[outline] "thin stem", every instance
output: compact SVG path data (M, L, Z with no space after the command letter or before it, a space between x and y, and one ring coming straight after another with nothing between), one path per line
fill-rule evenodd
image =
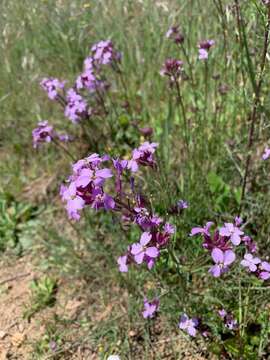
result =
M174 81L176 86L178 103L180 106L180 107L182 114L184 122L184 136L186 144L188 154L189 152L189 147L188 130L188 126L186 114L185 107L183 101L179 84L178 79L175 78Z
M66 148L62 143L57 141L56 139L52 138L52 142L58 147L62 150L63 150L66 155L72 159L72 161L76 161L76 159Z
M223 37L224 46L225 62L225 69L227 69L228 52L227 35L227 26L226 15L222 5L222 1L220 0L213 0L216 7L219 13L220 13Z
M183 53L185 59L187 63L189 68L189 72L191 81L191 85L193 89L195 105L196 109L198 109L198 98L196 89L196 85L193 73L192 63L191 65L190 59L183 44L181 44L180 47Z
M208 62L206 59L205 63L204 82L205 88L205 92L204 109L204 121L206 124L206 117L208 101Z
M255 88L255 96L254 98L249 131L247 149L247 154L245 166L243 182L242 184L241 199L239 210L239 216L241 212L246 191L247 181L249 175L251 160L251 151L254 141L255 128L257 120L257 111L259 107L260 103L260 97L261 89L263 81L263 76L266 62L266 58L269 42L270 20L270 7L268 7L268 12L267 23L265 28L264 39L264 44L263 51L261 59L259 76ZM238 0L235 0L238 6L239 8Z

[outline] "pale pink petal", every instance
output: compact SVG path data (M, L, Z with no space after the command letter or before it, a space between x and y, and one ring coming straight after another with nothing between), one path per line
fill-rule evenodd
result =
M149 232L146 232L142 233L140 240L140 244L143 246L147 245L150 241L152 237L152 236Z
M142 264L144 257L144 252L142 252L134 256L134 259L137 264Z
M214 248L212 251L211 255L213 260L214 260L215 263L223 263L224 259L224 255L223 251L218 248Z
M146 255L152 258L154 258L158 257L159 253L158 249L155 247L150 247L145 250Z
M142 252L143 250L143 248L140 243L134 243L136 244L132 244L131 250L131 254L136 255Z
M226 252L225 250L224 259L224 265L229 265L234 262L236 257L235 253L231 250L227 250Z

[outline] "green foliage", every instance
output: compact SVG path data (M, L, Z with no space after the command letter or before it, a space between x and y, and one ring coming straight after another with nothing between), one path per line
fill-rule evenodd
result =
M17 202L11 195L7 193L1 192L0 195L0 251L4 251L7 249L13 249L18 255L25 249L29 249L32 244L31 238L33 231L37 230L38 222L37 217L41 210L29 204L25 204Z
M54 305L56 300L57 285L57 281L53 278L45 276L37 280L33 280L30 286L31 288L31 303L28 309L24 312L24 317L28 320L37 312L47 307L50 307Z
M239 206L241 199L241 187L235 188L224 182L222 177L213 172L209 172L208 177L207 175L207 180L211 194L213 197L214 209L219 212L228 212L232 208L234 204Z

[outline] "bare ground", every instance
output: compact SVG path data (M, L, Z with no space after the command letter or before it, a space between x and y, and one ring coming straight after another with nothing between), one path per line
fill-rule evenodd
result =
M95 332L95 326L115 315L115 312L124 311L127 304L127 297L125 293L119 303L112 302L104 306L99 294L94 294L93 299L83 298L82 292L75 290L82 288L82 284L63 280L59 281L56 303L52 308L48 307L38 312L28 321L24 317L25 311L31 304L31 293L29 285L34 278L39 278L43 274L33 265L34 261L29 255L17 260L4 256L0 263L0 360L13 359L77 359L87 360L106 359L102 353L102 344L95 349L88 328L87 332L77 320L81 313L88 314L92 322L91 330ZM162 323L158 323L154 331L154 339L146 356L140 341L136 328L130 330L128 336L132 354L127 354L128 359L141 360L160 359L188 359L201 360L205 359L191 341L177 332L173 334L164 333ZM65 323L59 332L63 331L61 346L53 351L49 349L39 355L34 345L46 338L48 331L48 324L54 326L58 319L65 319ZM112 287L111 291L116 293L120 290ZM121 349L120 342L115 348ZM94 306L90 306L95 302Z

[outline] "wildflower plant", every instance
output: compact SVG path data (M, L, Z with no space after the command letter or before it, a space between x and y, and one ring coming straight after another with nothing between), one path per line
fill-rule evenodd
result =
M115 246L118 252L114 257L114 265L122 282L138 275L138 279L150 279L156 285L149 292L146 284L140 284L140 315L150 323L158 320L159 316L167 311L173 319L176 328L193 338L200 337L211 346L218 343L219 354L229 356L232 347L237 349L239 358L244 355L250 321L242 302L250 303L250 292L266 291L270 275L269 258L255 241L256 234L251 225L247 210L243 211L247 187L255 184L249 184L251 153L254 137L254 127L257 120L256 112L261 101L260 91L264 66L263 62L254 91L255 97L250 125L247 157L242 170L228 144L224 144L215 137L220 113L225 106L218 96L226 96L229 87L222 87L218 94L218 77L209 72L217 48L221 46L218 40L198 40L192 44L193 56L189 56L186 37L178 25L172 25L163 36L178 51L165 58L158 71L168 95L168 114L176 113L177 125L173 129L179 129L179 148L171 150L169 143L171 136L158 136L149 123L142 127L134 120L138 106L137 99L130 99L122 66L123 56L111 40L103 40L91 46L89 55L84 61L81 73L77 75L73 84L53 78L45 78L40 82L49 99L59 104L64 115L75 129L80 129L88 146L86 154L73 154L70 135L60 135L48 121L39 122L32 134L34 147L38 148L42 143L55 143L72 160L70 172L60 186L60 195L69 220L75 226L86 223L89 216L104 220L102 213L126 239ZM211 187L211 165L207 157L216 152L222 156L219 146L227 149L241 177L241 184L228 186L216 176ZM198 187L198 195L202 189L215 200L201 202L192 197L189 182ZM216 205L225 197L223 191L230 200L222 213ZM246 50L241 21L242 17L238 18L240 40L244 41L242 51ZM209 95L209 83L216 81L214 101ZM116 87L121 86L121 101L125 98L125 104L119 104ZM269 159L269 150L266 146L264 153L260 153L261 160ZM118 148L119 132L124 129L123 142ZM270 25L270 11L266 28L267 42ZM166 121L162 132L169 132L170 124ZM166 303L167 298L173 299L174 309ZM126 133L135 129L135 135L129 138ZM181 152L183 164L176 161ZM239 3L235 0L235 11L239 10ZM232 201L227 192L235 192ZM186 97L186 88L190 89L190 96ZM213 127L209 123L212 115ZM205 160L207 171L203 170ZM231 342L226 342L226 335ZM212 220L206 222L209 216Z

